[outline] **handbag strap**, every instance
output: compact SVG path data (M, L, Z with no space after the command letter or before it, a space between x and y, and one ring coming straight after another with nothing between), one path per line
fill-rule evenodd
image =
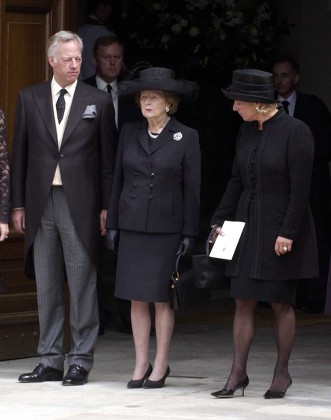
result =
M180 253L177 257L175 265L175 269L172 274L172 282L171 286L173 289L174 285L174 281L175 282L179 281L180 276L179 273L179 265L180 259L182 255L182 253Z

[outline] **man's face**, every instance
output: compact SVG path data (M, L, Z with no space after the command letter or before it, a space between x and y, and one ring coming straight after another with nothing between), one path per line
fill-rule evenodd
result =
M299 75L295 71L290 63L286 62L281 62L275 64L273 68L273 76L276 89L279 95L280 95L284 98L288 98L292 93L295 89L296 84L297 84L299 79Z
M60 42L54 53L54 57L48 57L49 63L53 69L54 77L57 83L63 88L75 82L79 76L81 65L82 58L81 57L81 50L78 43L75 41L70 41L66 42Z
M119 76L123 68L123 50L121 46L117 43L112 44L107 46L99 46L96 55L94 59L96 63L97 69L97 73L105 82L110 83Z

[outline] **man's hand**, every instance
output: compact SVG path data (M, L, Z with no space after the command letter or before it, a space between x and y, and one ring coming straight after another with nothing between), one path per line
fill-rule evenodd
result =
M100 226L101 236L105 236L107 232L106 228L105 227L107 215L107 210L102 210L100 216Z
M25 234L25 210L23 209L14 209L11 214L12 220L13 225L14 229L21 233Z

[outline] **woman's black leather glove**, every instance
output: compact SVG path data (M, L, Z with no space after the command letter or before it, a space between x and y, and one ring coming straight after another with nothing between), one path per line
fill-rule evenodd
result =
M105 244L108 249L115 253L119 252L118 251L118 243L119 235L118 230L114 229L107 230L107 231L105 239Z
M186 256L191 254L193 250L194 244L194 237L187 236L183 236L182 238L177 252L176 255L182 254L182 256Z

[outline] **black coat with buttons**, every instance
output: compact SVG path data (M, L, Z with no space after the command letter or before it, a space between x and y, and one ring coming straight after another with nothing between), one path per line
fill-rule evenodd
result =
M282 280L315 277L318 273L317 245L314 225L309 204L309 195L314 153L312 135L308 127L302 122L287 115L281 108L277 114L263 124L263 131L258 131L257 122L247 122L242 125L237 142L237 149L231 178L221 201L211 220L211 224L222 224L224 220L233 220L242 221L246 224L233 259L228 265L227 274L233 276L239 276L246 248L250 247L253 256L250 277L265 280ZM275 253L275 243L278 235L293 240L292 251L280 256Z
M106 226L109 229L122 229L141 232L166 233L181 233L188 236L198 235L199 217L200 187L200 156L199 137L197 131L182 124L172 117L150 148L148 140L147 120L125 124L122 129L117 153L114 178Z

